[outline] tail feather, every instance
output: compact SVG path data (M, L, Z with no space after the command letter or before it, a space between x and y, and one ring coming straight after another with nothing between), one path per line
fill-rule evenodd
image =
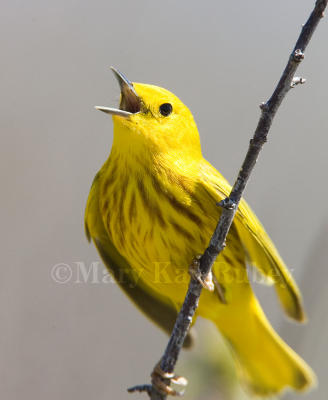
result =
M263 396L273 395L281 392L289 387L298 391L303 391L315 385L316 379L314 374L310 368L277 334L273 329L267 319L254 296L254 301L251 307L247 309L243 312L242 321L232 323L225 323L224 318L217 319L216 324L219 329L231 346L236 359L241 379L252 393ZM235 330L229 327L235 326Z

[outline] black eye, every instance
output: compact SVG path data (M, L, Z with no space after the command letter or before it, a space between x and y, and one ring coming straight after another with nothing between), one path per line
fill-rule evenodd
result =
M166 116L170 115L172 112L173 108L171 104L169 103L165 103L161 105L160 104L159 110L161 114L161 115Z

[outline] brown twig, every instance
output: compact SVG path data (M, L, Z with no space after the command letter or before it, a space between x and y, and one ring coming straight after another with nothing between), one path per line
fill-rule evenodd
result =
M244 190L262 148L265 142L274 117L282 101L290 89L298 84L305 83L303 78L293 77L300 63L304 58L304 52L320 20L324 15L328 0L317 0L313 10L302 30L280 79L272 95L267 102L260 105L261 115L253 137L250 141L249 147L245 158L236 180L229 196L218 204L222 207L222 213L209 245L200 259L200 270L204 278L209 273L217 257L225 246L225 241ZM181 349L199 302L202 286L198 281L191 279L183 305L179 313L169 341L161 361L160 368L167 373L173 373ZM152 400L165 400L167 395L159 392L151 385L143 385L130 388L128 392L146 391ZM165 384L170 385L169 379L164 379Z

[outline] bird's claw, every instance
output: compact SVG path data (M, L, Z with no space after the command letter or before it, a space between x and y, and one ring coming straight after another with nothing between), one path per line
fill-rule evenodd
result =
M210 291L214 291L215 285L214 287L212 272L210 271L205 278L202 275L199 268L200 264L200 260L201 256L197 255L193 260L190 266L189 267L189 273L192 278L196 280L206 289Z
M183 376L178 376L173 373L169 373L162 370L160 366L160 362L158 362L155 367L151 375L151 381L154 388L160 393L165 395L178 396L182 396L184 393L184 391L178 391L170 387L171 382L172 383L183 386L187 386L188 383L186 378L182 377ZM169 381L167 384L165 380Z

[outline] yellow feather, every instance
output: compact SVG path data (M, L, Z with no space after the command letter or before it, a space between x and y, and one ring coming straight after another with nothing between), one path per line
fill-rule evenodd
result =
M164 89L149 85L133 84L137 95L122 91L121 106L126 113L133 110L131 114L116 113L113 117L114 127L114 138L111 154L97 176L89 197L85 220L87 235L92 238L110 271L115 275L121 269L139 289L134 292L121 285L129 297L156 323L169 330L173 320L183 301L189 280L188 267L196 255L203 253L208 244L220 214L220 208L215 204L230 193L230 184L202 157L198 131L192 115L188 109L176 96ZM277 293L284 308L289 316L300 321L304 319L301 297L298 288L269 237L246 201L242 200L237 214L227 238L227 247L219 256L213 268L214 275L223 288L226 304L220 300L220 293L206 291L202 293L197 314L213 321L231 346L243 380L252 391L261 395L277 393L288 387L298 390L303 390L313 385L316 379L310 368L274 331L264 314L249 283L246 264L252 264L263 274L274 282Z

